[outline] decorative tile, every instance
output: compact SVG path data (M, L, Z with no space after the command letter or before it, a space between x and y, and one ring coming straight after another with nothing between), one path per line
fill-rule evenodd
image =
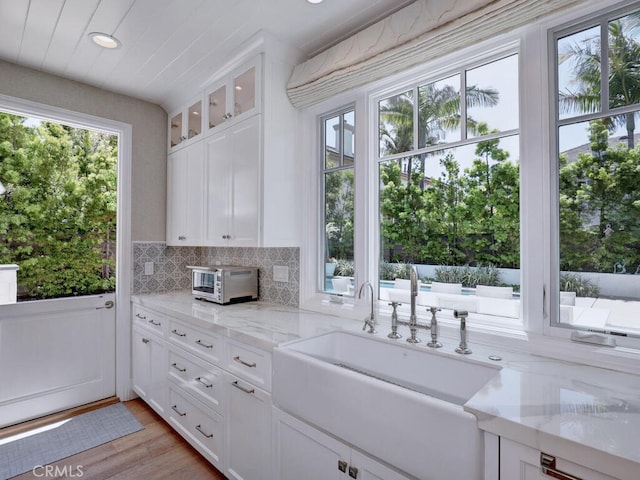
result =
M192 286L189 265L227 265L254 266L259 268L259 299L267 302L292 306L299 306L299 279L300 273L299 248L287 247L280 248L274 247L265 248L243 247L173 247L157 242L133 242L134 259L132 288L134 294L188 289ZM289 266L289 282L285 283L273 281L273 265ZM144 275L144 264L148 261L154 261L154 275Z

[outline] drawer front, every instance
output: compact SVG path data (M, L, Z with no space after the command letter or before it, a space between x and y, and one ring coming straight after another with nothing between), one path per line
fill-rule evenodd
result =
M160 335L164 335L168 327L168 319L163 315L134 304L132 308L133 319L134 323L145 327L156 332Z
M203 332L173 320L170 320L169 331L167 335L170 341L185 348L190 352L211 363L220 364L222 358L221 353L223 343L221 337L211 333Z
M270 391L271 381L271 357L270 353L257 349L252 348L229 340L227 352L227 369L242 378L267 391Z
M169 349L168 376L174 382L182 389L190 393L218 413L223 414L224 390L223 383L222 370L212 365L208 364L185 352L176 351L176 346Z
M196 400L183 393L171 385L169 395L170 402L169 415L169 421L185 439L217 467L222 468L224 442L224 426L223 417L207 408Z

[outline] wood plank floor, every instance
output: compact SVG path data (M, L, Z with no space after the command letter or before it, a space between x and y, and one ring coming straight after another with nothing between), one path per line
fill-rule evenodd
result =
M145 429L62 460L53 464L62 475L43 475L44 471L28 472L12 479L23 480L35 478L81 478L95 480L225 480L224 476L207 461L149 407L140 399L124 402Z

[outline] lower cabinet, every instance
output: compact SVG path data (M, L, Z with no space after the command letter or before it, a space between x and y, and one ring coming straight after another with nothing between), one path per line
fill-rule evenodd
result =
M616 480L616 478L587 468L560 458L553 457L551 453L545 452L544 456L540 451L504 438L500 438L500 478L512 480L546 480L553 478L564 480ZM639 478L636 473L630 472L629 478ZM543 472L543 465L547 470Z
M166 376L167 352L166 341L159 336L144 327L134 324L132 339L132 364L133 390L151 406L161 416L165 416L167 401Z
M169 422L183 437L218 469L223 469L224 449L224 418L207 407L202 403L189 395L185 395L180 389L170 384L169 389L169 403L168 418Z
M271 416L272 406L270 394L235 376L225 372L224 377L228 394L227 427L228 460L226 473L229 478L238 480L267 479L271 470Z
M412 477L406 476L384 465L343 443L337 439L322 432L294 417L274 408L273 413L273 478L280 480L347 480L351 478L362 480L407 480Z

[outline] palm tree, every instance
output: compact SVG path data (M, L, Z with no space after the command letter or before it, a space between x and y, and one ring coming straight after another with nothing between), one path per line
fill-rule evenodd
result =
M609 108L614 108L632 105L640 103L640 39L637 35L640 31L640 13L636 13L608 23L608 59L609 73L608 77L609 99ZM599 112L601 99L601 38L585 38L580 44L573 44L567 50L559 55L559 64L571 60L574 66L572 83L577 87L574 92L568 89L559 92L559 105L562 113L581 112L579 113ZM635 111L612 117L607 126L611 129L617 126L626 126L628 148L634 148L635 120Z

